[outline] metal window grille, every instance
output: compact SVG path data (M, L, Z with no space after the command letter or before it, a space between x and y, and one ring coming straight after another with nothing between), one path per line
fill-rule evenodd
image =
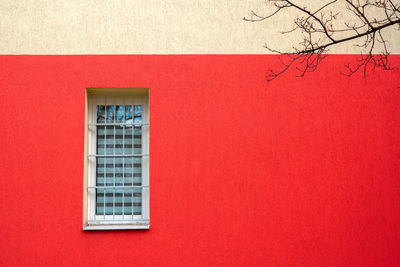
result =
M88 224L96 225L113 225L114 229L117 224L128 225L148 225L149 221L148 206L149 187L148 182L148 166L149 162L148 147L148 135L149 128L147 106L147 102L138 100L133 97L115 97L105 96L100 98L96 96L91 106L91 112L89 121L90 143L88 158L91 172L88 185L89 209Z

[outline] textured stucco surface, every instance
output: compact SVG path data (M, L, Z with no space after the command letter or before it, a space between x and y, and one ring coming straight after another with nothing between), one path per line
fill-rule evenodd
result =
M49 266L64 267L156 266L177 267L196 266L239 267L248 266L341 267L400 266L400 89L400 68L390 71L379 70L363 79L361 72L349 77L338 74L346 62L355 60L357 56L329 56L317 71L299 79L290 72L268 84L264 78L265 69L279 67L278 56L264 55L68 55L64 56L0 56L0 113L3 117L0 132L0 230L0 267ZM82 218L84 143L85 87L107 87L150 88L150 210L151 228L147 231L82 231ZM400 66L400 56L392 56L393 65Z
M0 54L7 54L260 54L269 52L263 48L266 41L270 47L283 49L290 48L293 42L298 40L297 36L281 36L278 30L289 29L294 17L287 13L266 22L251 23L243 21L242 17L249 16L251 9L262 13L265 8L264 0L229 1L225 0L168 0L164 1L148 0L124 1L88 0L84 1L2 0L0 4ZM400 53L400 39L397 31L385 33L391 53ZM331 51L338 53L359 53L355 46L342 46ZM312 1L297 1L303 3L312 9Z

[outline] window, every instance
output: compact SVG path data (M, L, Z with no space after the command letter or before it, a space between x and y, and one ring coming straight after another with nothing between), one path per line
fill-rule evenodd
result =
M149 229L149 124L148 89L127 89L91 88L86 91L85 163L84 186L83 230L130 229Z

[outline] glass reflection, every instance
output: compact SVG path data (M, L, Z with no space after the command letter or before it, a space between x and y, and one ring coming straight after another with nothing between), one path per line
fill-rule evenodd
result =
M128 124L132 124L132 117L133 111L133 107L132 105L129 105L125 106L125 115L126 123Z
M142 123L142 106L140 105L135 105L134 123Z
M117 105L116 117L116 121L119 122L123 122L124 120L124 107L123 105L119 105L118 107Z
M97 109L97 122L100 123L104 123L105 121L105 106L99 106L98 104Z
M115 114L115 106L107 106L107 114L106 121L107 123L111 123L114 122Z

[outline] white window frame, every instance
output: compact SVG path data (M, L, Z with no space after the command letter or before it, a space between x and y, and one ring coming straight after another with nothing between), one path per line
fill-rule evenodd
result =
M86 88L85 121L85 158L84 171L83 214L83 230L101 230L124 229L149 229L150 225L150 207L149 166L149 125L149 96L148 89L130 88ZM96 184L96 131L97 105L142 105L142 157L142 183L141 187L142 191L142 210L141 215L96 215L96 192L95 188Z

